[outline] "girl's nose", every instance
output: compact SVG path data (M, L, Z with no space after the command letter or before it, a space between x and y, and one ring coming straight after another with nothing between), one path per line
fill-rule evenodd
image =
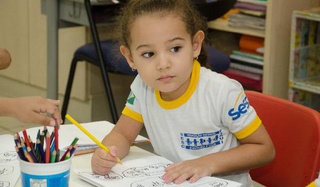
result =
M158 61L157 64L157 69L160 70L165 70L170 68L171 67L171 63L169 59L166 55L159 55Z

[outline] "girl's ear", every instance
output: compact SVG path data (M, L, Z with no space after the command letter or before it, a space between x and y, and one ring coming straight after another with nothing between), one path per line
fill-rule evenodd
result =
M201 50L203 41L205 36L204 32L200 30L201 31L199 31L194 35L193 40L193 57L196 58L200 55Z
M131 53L129 49L123 45L120 46L120 51L121 53L126 59L129 65L132 69L136 69L133 60Z

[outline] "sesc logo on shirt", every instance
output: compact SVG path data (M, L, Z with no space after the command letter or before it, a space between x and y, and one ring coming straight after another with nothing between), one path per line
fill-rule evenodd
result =
M232 119L233 121L236 120L241 117L241 115L246 113L248 110L250 106L249 102L246 96L239 105L234 107L235 108L231 108L228 112L228 115L233 118Z

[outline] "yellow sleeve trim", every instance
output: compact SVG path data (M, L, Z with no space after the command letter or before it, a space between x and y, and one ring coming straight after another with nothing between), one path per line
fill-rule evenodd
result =
M317 187L316 183L314 182L313 182L309 184L308 183L307 187Z
M247 137L257 130L260 126L262 122L261 121L261 120L257 115L254 120L251 122L252 123L240 131L233 134L235 135L237 139L242 139Z
M123 114L139 122L143 123L143 119L141 115L141 114L138 113L134 111L127 107L125 107L122 112L122 114Z

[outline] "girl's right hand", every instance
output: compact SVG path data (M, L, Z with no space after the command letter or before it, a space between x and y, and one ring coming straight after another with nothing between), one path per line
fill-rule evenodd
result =
M117 151L116 147L112 146L109 147L110 151L110 154L108 153L104 150L100 148L97 149L94 153L91 159L91 164L92 170L95 174L104 175L109 174L112 168L117 162Z

